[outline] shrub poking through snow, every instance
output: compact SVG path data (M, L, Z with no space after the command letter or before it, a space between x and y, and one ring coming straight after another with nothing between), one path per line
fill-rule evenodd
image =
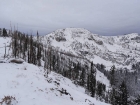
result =
M15 97L11 96L4 96L4 98L2 98L2 102L1 100L0 105L17 105L18 102Z

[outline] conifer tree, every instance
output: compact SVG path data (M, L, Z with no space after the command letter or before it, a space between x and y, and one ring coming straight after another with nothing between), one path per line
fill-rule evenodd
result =
M30 63L30 54L28 49L28 63Z
M4 27L3 30L3 35L4 37L8 36L7 33L6 29Z
M118 105L116 104L115 93L115 89L113 87L110 94L110 99L111 103L110 101L111 105Z
M96 77L92 75L94 74L91 74L91 81L90 85L91 91L91 96L94 97L95 96L96 86Z
M127 105L128 103L128 99L127 101L128 97L128 93L127 88L125 81L123 81L120 86L120 90L119 88L120 94L120 105Z
M39 43L39 34L37 30L37 43Z
M49 65L49 69L51 72L52 64L52 48L50 46L49 53L49 63L50 61Z
M53 55L52 60L52 67L54 71L55 68L56 59L55 55Z
M48 73L47 66L47 58L45 56L44 67L45 77L48 77Z
M86 82L87 86L86 88L89 93L91 89L90 90L91 86L90 88L90 74L88 74L87 77L87 84Z
M93 62L91 62L91 79L90 77L91 81L90 85L91 83L90 87L91 85L91 96L94 97L95 96L96 86L96 71L93 66Z
M15 31L14 34L14 49L13 47L14 51L14 56L16 59L17 53L17 36Z
M39 43L37 46L37 60L38 64L37 62L38 66L41 66L41 47Z
M111 78L110 76L110 83L112 87L115 83L115 68L114 64L111 68L110 73Z
M85 69L82 69L82 72L80 78L80 85L83 86L85 85Z
M34 62L33 61L33 56L32 58L33 52L33 43L32 34L30 37L30 50L29 48L30 54L29 52L30 56L29 54L30 58L30 63Z

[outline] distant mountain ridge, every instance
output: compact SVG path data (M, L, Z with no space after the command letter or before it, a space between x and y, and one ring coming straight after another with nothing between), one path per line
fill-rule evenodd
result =
M94 34L87 30L82 28L67 28L65 29L59 29L47 35L43 36L42 35L41 41L47 46L49 45L54 47L60 50L67 52L69 52L76 55L87 58L88 59L96 64L97 63L106 65L108 68L109 70L111 66L114 65L117 67L125 67L131 69L132 64L140 61L140 36L136 33L129 34L125 35L113 36L102 36L95 34Z

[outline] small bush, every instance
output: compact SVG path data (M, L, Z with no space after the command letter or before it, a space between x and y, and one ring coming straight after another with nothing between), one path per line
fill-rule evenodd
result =
M2 98L2 102L1 100L0 105L17 105L18 102L15 97L11 96L4 96L4 98Z

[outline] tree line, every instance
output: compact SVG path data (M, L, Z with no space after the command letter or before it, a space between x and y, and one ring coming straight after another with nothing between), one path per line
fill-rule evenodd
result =
M140 103L140 94L139 96L140 87L139 78L138 78L140 75L140 62L135 63L137 64L132 64L131 71L130 73L129 69L125 68L117 68L114 66L111 67L110 71L107 71L105 65L101 64L97 64L95 65L97 69L105 75L108 79L109 81L110 79L111 88L112 88L110 92L108 93L111 95L110 99L112 100L109 102L113 104L111 105L139 105Z

